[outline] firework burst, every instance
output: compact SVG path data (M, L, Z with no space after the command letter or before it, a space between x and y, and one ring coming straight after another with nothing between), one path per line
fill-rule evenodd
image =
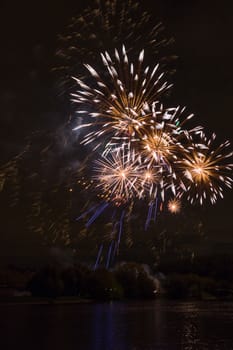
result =
M175 198L168 201L168 208L169 212L173 213L171 214L176 214L180 212L181 208L181 201L179 199Z
M118 149L111 152L108 156L96 161L95 174L94 178L97 184L96 185L97 189L103 192L103 197L105 200L109 200L115 203L115 205L120 205L139 195L138 181L139 177L141 164L138 156L133 153L135 152L125 152L124 149Z
M113 60L107 52L101 55L106 74L101 78L100 74L90 65L85 65L95 82L94 88L79 79L75 78L80 89L74 92L72 101L81 106L86 106L86 109L78 108L77 113L89 121L78 126L74 130L85 128L94 128L94 130L86 134L83 139L82 143L86 144L94 142L100 138L105 140L111 148L114 143L131 142L140 140L146 132L148 128L154 128L156 111L155 110L156 102L163 93L171 87L166 81L163 81L163 73L161 73L158 64L152 68L143 65L144 55L144 50L140 52L137 63L138 64L130 63L124 45L120 54L116 49ZM100 147L101 142L95 146Z
M213 133L209 140L202 132L200 142L197 144L193 144L190 148L190 152L186 154L181 164L182 164L183 177L185 180L187 188L186 195L188 200L192 203L198 202L202 205L205 200L209 199L213 205L219 197L223 199L223 187L232 188L232 174L233 164L229 163L228 159L232 156L232 152L228 151L230 144L228 140L217 147L214 147L214 142L216 137Z
M165 194L182 197L186 197L191 204L198 201L201 205L205 199L209 198L211 203L215 203L218 197L223 197L221 183L231 188L231 176L225 174L232 169L231 164L227 164L226 159L230 157L233 153L223 153L229 145L229 141L212 151L213 135L209 141L204 135L203 128L199 126L189 129L185 128L193 114L183 117L184 108L164 108L160 101L165 91L172 86L164 80L158 64L153 68L144 65L144 51L140 52L137 63L130 63L124 45L121 52L115 50L114 59L107 52L101 54L106 73L102 77L93 67L86 65L95 85L90 86L80 79L76 79L80 89L73 95L73 100L78 106L77 114L89 120L77 126L75 130L88 130L83 137L82 143L91 147L101 153L102 158L96 162L94 179L97 189L103 192L102 197L117 204L138 199L145 199L152 203L158 198L164 202Z

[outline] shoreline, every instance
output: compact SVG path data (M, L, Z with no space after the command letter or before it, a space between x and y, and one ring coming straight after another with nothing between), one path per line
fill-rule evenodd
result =
M52 305L75 304L80 304L103 303L110 302L108 303L115 302L126 302L126 303L134 301L151 301L162 300L180 302L233 302L233 298L215 298L213 297L197 299L199 298L164 298L164 297L152 299L127 299L121 300L100 300L88 299L73 297L43 298L36 298L28 296L29 297L13 296L7 297L0 297L0 305L16 305L20 304L29 305Z
M64 298L63 297L59 298L46 298L48 297L42 298L25 297L17 296L11 296L9 297L0 297L0 305L8 304L16 305L14 304L43 305L66 304L81 304L92 303L95 301L91 299L86 299L74 297L74 298L70 297Z

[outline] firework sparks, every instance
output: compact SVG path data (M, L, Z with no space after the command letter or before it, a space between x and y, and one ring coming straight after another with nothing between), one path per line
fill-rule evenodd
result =
M172 199L168 201L168 209L171 213L176 214L180 212L181 208L181 201L175 198L176 199Z
M182 129L183 124L189 120L193 115L190 115L186 118L185 118L181 124L177 115L178 113L181 115L184 109L180 110L180 107L174 108L164 109L162 105L158 108L152 104L153 118L153 126L150 126L150 129L147 129L147 133L143 137L141 141L142 147L142 152L146 158L151 163L162 164L171 166L172 163L176 161L180 153L185 152L184 144L188 142L188 136L189 132ZM197 130L192 131L193 133L197 132Z
M124 42L127 46L133 55L136 47L140 50L144 48L149 50L165 70L172 74L174 71L172 62L176 59L175 55L171 54L171 44L174 40L171 38L166 39L164 28L161 22L157 24L154 17L141 8L140 2L132 0L123 1L119 0L93 0L92 5L77 16L72 18L64 33L58 36L58 48L55 54L55 61L53 70L56 74L60 88L61 94L73 92L75 87L71 77L78 74L85 75L82 64L82 62L88 62L91 64L99 64L99 53L107 49L113 49L120 46Z
M218 197L223 197L221 182L231 188L232 178L225 174L233 168L231 164L226 165L226 161L232 154L223 152L229 145L228 141L212 151L214 136L208 141L204 135L203 128L198 126L189 130L183 127L193 116L191 113L187 118L182 117L183 111L180 107L172 108L164 108L160 101L161 96L171 85L161 81L163 75L159 71L159 64L152 69L143 66L144 58L144 50L139 53L137 64L130 63L124 45L120 54L116 49L114 59L106 52L101 57L106 70L105 81L93 67L86 65L96 85L95 87L91 87L79 79L76 79L80 89L73 96L73 101L82 107L89 106L85 109L78 109L77 113L93 121L79 125L76 129L89 128L93 130L84 135L82 143L91 145L94 151L101 148L102 159L96 162L94 179L98 190L102 192L101 198L112 202L118 206L137 199L145 199L153 202L157 197L164 202L166 193L169 200L169 190L173 195L187 198L191 204L198 201L201 205L205 199L209 198L211 203L215 203ZM192 140L200 138L197 143Z
M129 62L125 47L123 45L121 55L117 49L113 60L108 53L101 54L103 63L106 69L107 78L101 78L99 74L93 67L86 65L86 66L96 83L95 89L91 87L79 79L75 78L80 89L74 94L72 94L74 102L80 106L86 106L89 108L83 109L78 108L77 113L87 119L89 116L89 121L78 126L74 130L93 127L95 129L84 136L82 143L87 144L94 142L100 138L107 140L111 147L113 143L138 141L142 138L148 128L154 128L156 111L155 110L156 102L163 93L172 86L163 81L163 73L161 73L158 64L152 68L143 65L144 55L144 49L140 52L136 66ZM98 143L97 147L101 146Z
M198 202L202 205L205 200L209 199L213 205L219 197L223 199L223 187L225 186L231 189L232 185L232 174L233 164L227 162L233 153L228 151L230 144L228 140L214 149L213 145L216 137L214 133L209 140L206 137L202 132L201 137L201 143L192 145L190 152L185 157L182 163L184 177L188 180L187 191L187 198L191 203Z
M119 149L110 153L108 156L96 161L96 165L95 170L96 174L94 178L97 183L98 190L102 190L103 194L105 200L110 200L116 204L114 205L119 205L126 202L135 196L138 196L139 193L137 184L139 176L140 170L140 162L138 157L134 154L129 152L125 153L124 149Z

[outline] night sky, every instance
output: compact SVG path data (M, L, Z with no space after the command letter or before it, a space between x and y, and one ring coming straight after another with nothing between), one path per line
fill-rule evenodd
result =
M0 131L1 165L22 150L27 138L35 130L53 130L69 117L65 105L57 98L54 86L54 78L49 70L54 65L54 54L57 43L56 37L58 33L63 32L71 17L80 12L84 6L84 1L53 1L53 0L34 2L2 0L0 7L0 31L1 35L0 76L0 104L1 108ZM196 115L199 124L204 126L210 132L216 131L219 142L229 139L233 145L232 129L233 125L232 105L233 89L233 39L233 3L226 0L215 2L211 0L158 0L142 0L143 7L154 16L156 22L160 19L164 24L168 34L176 39L173 50L179 57L176 63L176 73L173 78L174 85L172 94L170 98L171 104L187 106L187 111ZM200 211L200 216L206 218L208 231L233 244L232 206L233 194L231 190L226 190L224 200L220 200L214 207L208 205ZM22 236L27 243L21 244L20 230L6 234L2 226L0 238L3 237L3 241L0 245L0 254L9 257L20 255L32 256L36 252L38 245L38 238ZM85 1L85 5L92 1Z

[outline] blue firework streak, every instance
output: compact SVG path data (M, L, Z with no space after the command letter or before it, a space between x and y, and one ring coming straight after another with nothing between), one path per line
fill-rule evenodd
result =
M91 217L86 224L87 229L89 226L90 228L90 226L104 211L109 205L110 204L105 202L98 206L98 207L95 212Z
M94 267L94 270L96 270L99 265L99 263L103 249L103 243L102 243L99 248L99 249L96 260Z

